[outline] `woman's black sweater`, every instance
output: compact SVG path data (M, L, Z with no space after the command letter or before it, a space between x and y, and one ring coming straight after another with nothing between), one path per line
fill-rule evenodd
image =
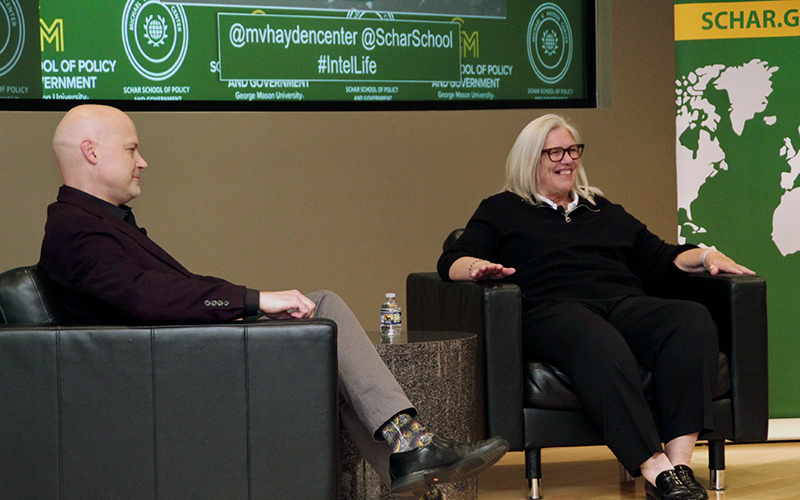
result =
M472 256L514 268L517 272L503 281L518 284L523 294L523 305L526 309L549 299L568 298L605 298L644 294L645 287L679 271L672 261L678 254L695 246L668 244L648 230L646 226L617 205L600 196L595 196L595 205L580 197L578 207L565 215L547 205L531 205L513 192L502 192L483 200L466 227L463 234L451 249L443 253L438 262L438 273L447 281L450 267L459 257Z

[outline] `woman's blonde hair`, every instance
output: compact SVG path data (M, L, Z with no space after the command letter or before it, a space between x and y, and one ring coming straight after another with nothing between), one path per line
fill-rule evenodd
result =
M509 191L513 192L532 204L537 205L541 202L533 195L539 191L539 170L542 151L547 136L553 129L564 128L569 132L577 143L581 143L580 135L576 128L570 124L562 116L554 114L546 114L530 122L520 133L508 156L506 164L506 180L502 191ZM572 189L580 196L594 203L594 196L603 194L600 190L589 185L581 159L578 159L576 176Z

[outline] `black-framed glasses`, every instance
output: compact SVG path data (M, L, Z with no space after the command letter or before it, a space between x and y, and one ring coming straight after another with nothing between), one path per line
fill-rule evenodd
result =
M542 154L546 153L551 161L556 162L560 162L567 153L573 160L577 160L582 156L585 144L576 144L568 148L556 147L542 150Z

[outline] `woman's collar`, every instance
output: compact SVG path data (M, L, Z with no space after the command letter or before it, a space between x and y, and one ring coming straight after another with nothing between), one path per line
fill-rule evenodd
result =
M570 193L572 201L568 205L566 211L568 212L574 209L578 206L579 201L579 197L575 191L571 191ZM533 194L539 201L548 205L552 208L557 210L558 205L546 197L537 193Z

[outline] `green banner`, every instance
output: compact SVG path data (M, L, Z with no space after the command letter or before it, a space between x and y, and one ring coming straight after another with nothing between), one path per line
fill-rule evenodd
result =
M800 108L797 98L797 83L800 79L800 30L800 1L699 2L675 1L677 112L677 163L679 234L682 241L716 247L766 278L768 289L770 368L770 416L776 418L800 417L800 365L796 357L800 349L800 295L797 290L800 273Z
M253 101L265 103L283 101L341 102L388 101L441 103L434 107L447 107L447 103L496 101L514 106L594 105L594 2L588 1L479 0L474 2L399 0L238 0L197 1L127 0L71 2L53 0L0 0L0 43L0 86L0 99L59 100L109 100L195 102Z

